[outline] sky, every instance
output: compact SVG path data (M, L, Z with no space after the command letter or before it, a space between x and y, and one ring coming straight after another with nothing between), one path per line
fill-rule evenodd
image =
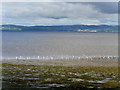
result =
M46 26L57 25L78 25L82 24L87 25L99 25L103 24L108 25L117 25L118 23L118 3L116 2L4 2L2 5L2 24L11 24L29 26L42 25Z

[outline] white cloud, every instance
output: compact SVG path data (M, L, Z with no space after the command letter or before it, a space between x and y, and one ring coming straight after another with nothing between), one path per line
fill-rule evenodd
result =
M47 2L41 3L41 2L39 3L3 3L3 24L14 24L31 25L52 25L69 24L117 24L117 14L110 14L101 12L97 9L93 6L95 5L90 4L76 3L77 4L69 3L63 3ZM114 21L116 22L113 22Z

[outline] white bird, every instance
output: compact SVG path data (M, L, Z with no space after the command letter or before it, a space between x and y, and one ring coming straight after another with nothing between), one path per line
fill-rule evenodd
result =
M27 57L27 61L29 58L30 57Z
M38 55L38 60L40 58Z
M18 59L18 57L15 58Z
M20 58L21 60L21 55Z

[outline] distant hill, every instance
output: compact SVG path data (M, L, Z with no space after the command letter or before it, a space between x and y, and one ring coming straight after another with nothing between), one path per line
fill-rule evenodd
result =
M26 26L12 25L2 25L1 27L0 25L0 30L2 30L9 31L7 30L12 31L41 31L50 32L54 31L59 32L118 32L118 26L116 25L112 26L114 25L66 25L52 26Z

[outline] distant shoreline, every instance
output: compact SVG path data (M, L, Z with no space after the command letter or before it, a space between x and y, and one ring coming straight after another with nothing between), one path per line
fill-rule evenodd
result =
M87 33L104 33L102 32L106 33L110 33L108 32L113 33L117 33L118 31L118 26L116 25L65 25L51 26L26 26L12 25L1 25L0 28L0 30L5 31L3 30L7 31L11 30L9 31L34 31L49 32L72 32Z

